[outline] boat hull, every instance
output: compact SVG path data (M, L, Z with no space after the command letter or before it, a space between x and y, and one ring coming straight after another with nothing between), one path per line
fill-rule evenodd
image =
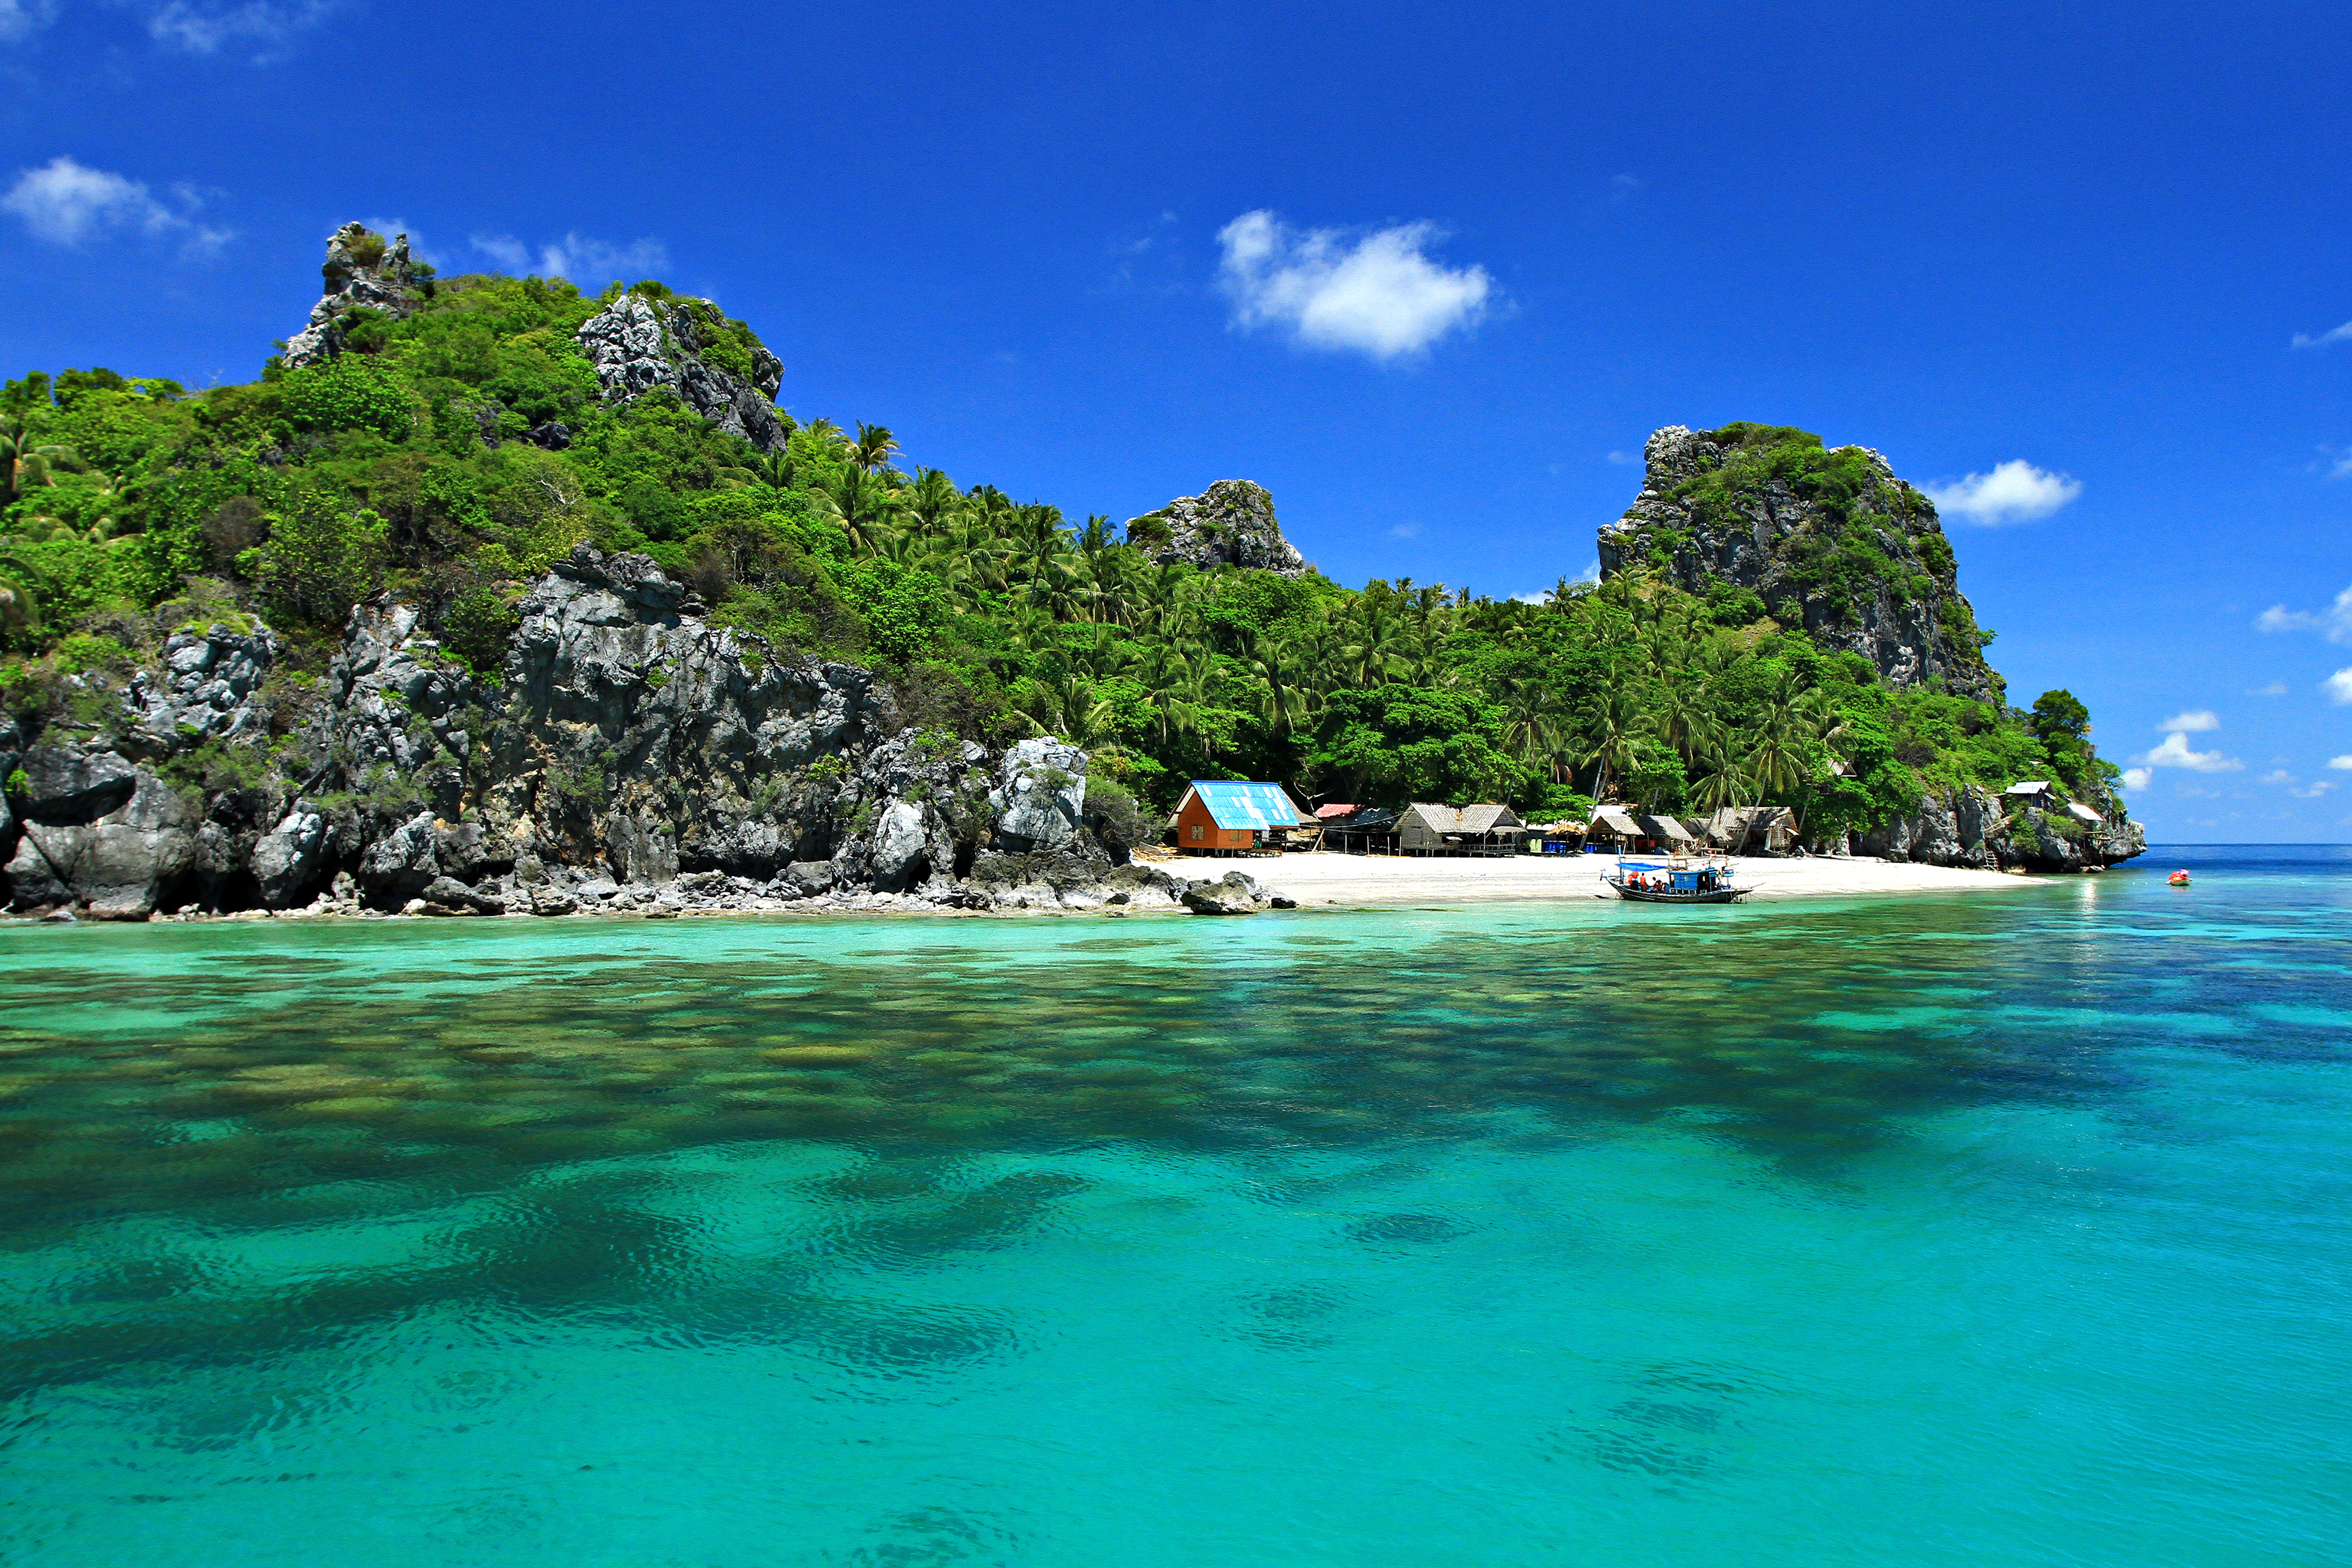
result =
M1718 889L1690 892L1629 888L1611 883L1623 900L1665 904L1727 904L1735 901L1752 890L1748 889Z

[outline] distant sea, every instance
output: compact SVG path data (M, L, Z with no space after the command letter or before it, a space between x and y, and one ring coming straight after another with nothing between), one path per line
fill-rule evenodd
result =
M2313 1568L2352 1552L2352 849L2158 847L2134 866L2002 891L1684 910L1588 903L1204 919L525 921L0 928L0 1562L51 1568L647 1568L1439 1565Z

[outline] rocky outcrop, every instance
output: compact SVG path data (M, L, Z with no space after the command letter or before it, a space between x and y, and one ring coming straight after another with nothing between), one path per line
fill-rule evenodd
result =
M593 365L604 401L622 404L665 387L696 413L766 450L782 447L791 428L772 405L782 377L782 363L741 324L728 318L709 300L679 297L656 299L628 292L579 328L578 342Z
M1635 571L1654 571L1687 592L1705 595L1717 582L1753 591L1775 619L1807 631L1823 647L1859 653L1890 685L1907 687L1939 681L1952 692L1993 703L2002 700L2001 679L1985 662L1972 611L1957 589L1954 561L1931 500L1896 476L1880 454L1860 447L1823 453L1810 436L1743 426L1697 432L1677 426L1658 430L1646 442L1644 488L1622 518L1599 531L1599 557L1603 581Z
M1289 909L1297 907L1292 900L1262 888L1254 879L1236 869L1215 881L1193 882L1181 896L1183 906L1194 914L1219 916L1247 915L1271 909Z
M13 726L0 735L16 841L0 840L16 909L69 906L122 919L177 909L468 914L676 913L697 909L1178 910L1189 883L1150 868L1120 865L1088 825L1085 751L1043 737L997 753L974 742L895 723L870 672L845 664L786 660L762 641L708 624L698 599L641 556L608 556L582 546L520 601L520 623L497 676L480 677L443 650L415 606L382 595L352 612L340 653L277 739L257 708L279 643L265 626L180 633L166 643L163 667L130 684L118 738L25 747Z
M133 675L131 701L152 742L167 750L181 744L236 736L258 721L251 700L280 647L268 626L253 622L236 626L215 623L200 632L189 627L170 635L163 647L160 674L142 669Z
M1895 818L1856 837L1860 852L1891 860L1949 867L2060 871L2119 863L2146 851L2143 826L2125 819L2090 825L2068 814L2030 809L2008 812L2002 798L1978 785L1957 791L1930 791L1915 815Z
M1225 565L1267 570L1286 576L1299 576L1311 567L1282 534L1268 490L1249 480L1229 479L1215 482L1197 497L1180 497L1157 510L1127 522L1127 543L1146 551L1156 563L1187 563L1204 569Z
M400 319L413 312L420 303L419 277L404 234L389 243L358 222L345 224L329 241L323 270L324 296L313 306L307 327L288 341L282 360L290 368L318 363L339 354L354 311L364 310Z
M39 816L29 816L6 873L19 903L27 906L79 905L96 919L144 920L185 879L194 862L199 816L189 801L157 775L109 752L65 759L60 749L38 749L35 755L52 764L50 771L106 779L104 790L48 795ZM84 822L58 821L84 810L94 814ZM131 787L118 797L111 786L125 778ZM68 811L61 803L79 799L80 810ZM100 813L98 808L119 797L120 803Z

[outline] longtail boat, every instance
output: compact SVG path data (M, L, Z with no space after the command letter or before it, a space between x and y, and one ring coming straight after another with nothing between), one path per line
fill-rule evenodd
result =
M1612 873L1603 879L1624 900L1672 904L1729 904L1753 889L1735 885L1733 869L1727 859L1674 855L1664 862L1619 859Z

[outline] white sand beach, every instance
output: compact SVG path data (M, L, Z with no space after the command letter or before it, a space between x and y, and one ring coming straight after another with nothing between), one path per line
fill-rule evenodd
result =
M1305 907L1369 907L1437 902L1616 897L1601 879L1615 860L1607 856L1436 858L1309 853L1228 860L1189 857L1169 869L1196 879L1238 868ZM1873 858L1750 858L1735 859L1737 880L1753 889L1752 900L1906 892L1985 891L2027 886L2033 879L1997 872L1890 863Z

